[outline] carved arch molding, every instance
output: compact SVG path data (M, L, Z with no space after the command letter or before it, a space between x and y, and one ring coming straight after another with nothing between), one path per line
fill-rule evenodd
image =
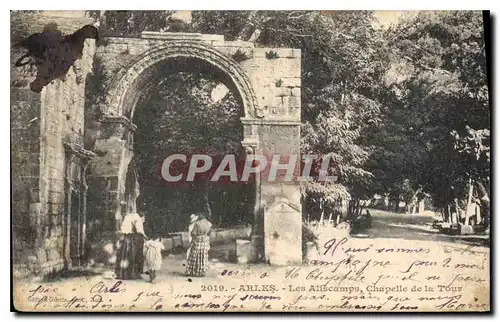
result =
M192 41L166 41L160 45L154 47L138 56L128 67L121 69L112 80L108 88L105 105L100 107L105 114L118 116L121 115L131 118L138 98L156 65L169 59L181 57L194 58L203 61L216 68L229 77L241 97L244 109L244 117L257 118L264 117L263 111L258 105L256 96L249 79L244 70L232 59L211 46L200 42Z

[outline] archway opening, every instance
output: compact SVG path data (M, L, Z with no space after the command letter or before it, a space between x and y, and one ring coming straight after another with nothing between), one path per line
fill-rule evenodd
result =
M200 176L191 182L184 181L174 184L165 181L161 174L161 166L166 157L176 154L186 155L188 159L194 154L209 155L215 164L226 155L234 155L237 162L245 159L245 152L241 145L243 138L243 129L240 119L244 114L242 99L228 75L204 61L195 58L177 57L162 61L151 67L141 76L140 89L134 97L135 105L130 111L125 111L137 126L134 138L134 160L137 170L140 196L137 207L146 214L146 226L149 231L160 234L185 230L191 213L200 211L209 214L215 227L228 228L251 224L253 220L253 207L255 203L254 184L245 182L218 181L213 183L208 176Z

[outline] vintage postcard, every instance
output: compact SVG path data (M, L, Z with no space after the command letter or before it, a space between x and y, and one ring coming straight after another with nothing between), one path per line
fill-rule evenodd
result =
M32 11L11 11L11 126L13 311L32 312L490 312L490 300L490 133L491 117L488 84L489 12L473 11Z

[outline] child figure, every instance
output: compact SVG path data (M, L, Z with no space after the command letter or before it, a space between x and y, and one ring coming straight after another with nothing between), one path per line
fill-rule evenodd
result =
M150 282L153 282L156 277L156 272L161 268L162 262L162 256L161 251L164 250L164 246L159 237L149 240L144 243L145 265L145 270L149 272Z

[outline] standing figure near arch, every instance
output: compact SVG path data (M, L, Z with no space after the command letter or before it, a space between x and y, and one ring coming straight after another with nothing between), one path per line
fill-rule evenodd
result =
M143 229L144 217L136 213L128 213L124 218L121 228L122 237L119 249L118 248L115 271L116 278L124 280L133 279L139 279L143 270L144 260L143 250L144 244L144 240L147 239Z
M194 217L195 221L191 234L192 237L186 271L186 275L196 277L200 277L205 276L208 266L208 252L210 248L210 233L212 225L206 218L204 214L200 213Z
M199 219L197 214L191 214L190 219L190 221L188 225L188 238L189 246L186 253L186 261L188 261L192 243L193 237L192 239L192 234L191 236L195 224L198 219Z
M145 269L147 270L146 274L149 274L150 282L154 282L156 275L157 271L161 270L162 260L162 250L164 250L164 246L162 242L160 237L157 235L152 238L144 243L145 265Z

